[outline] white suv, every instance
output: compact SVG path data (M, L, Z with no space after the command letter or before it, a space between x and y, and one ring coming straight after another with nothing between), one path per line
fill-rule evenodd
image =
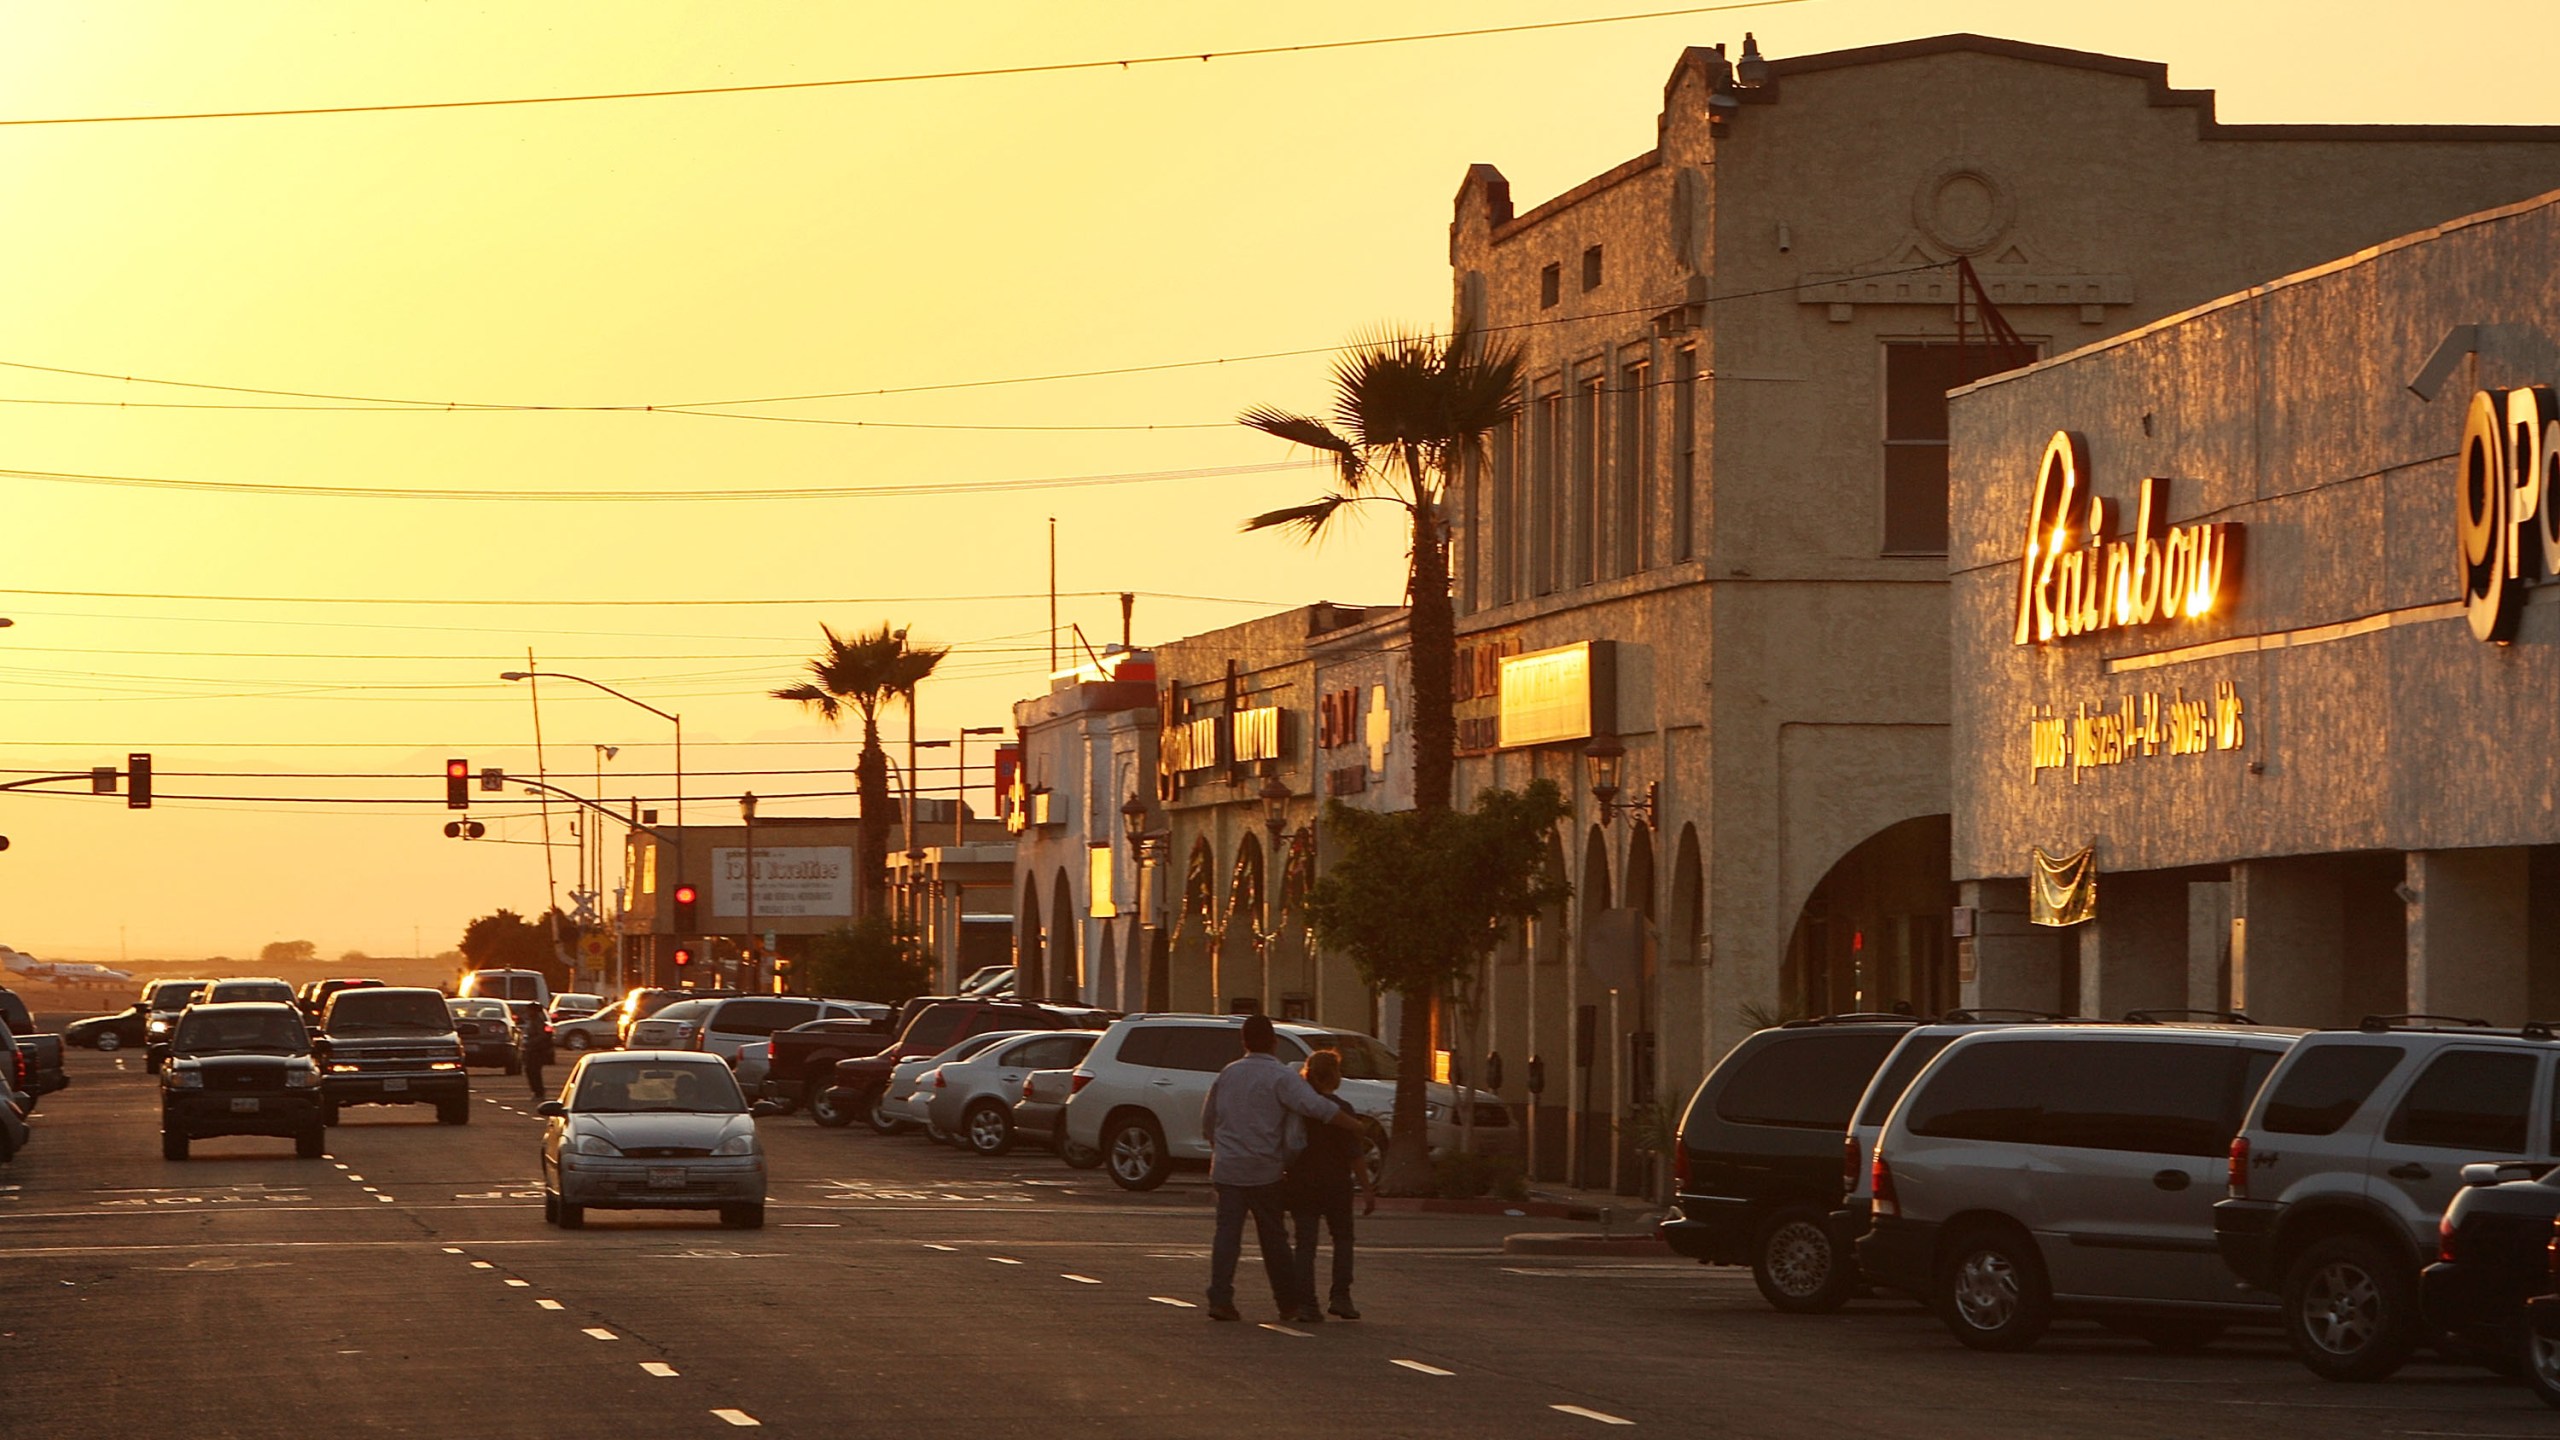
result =
M1126 1017L1113 1023L1076 1068L1061 1124L1068 1144L1101 1153L1112 1180L1126 1190L1143 1191L1161 1185L1175 1166L1204 1166L1212 1153L1199 1128L1202 1105L1215 1075L1242 1055L1241 1016L1155 1014ZM1387 1124L1392 1112L1397 1066L1396 1055L1371 1036L1297 1023L1277 1023L1275 1058L1295 1066L1313 1049L1335 1049L1343 1056L1345 1077L1339 1093L1359 1114ZM1517 1153L1520 1139L1507 1108L1490 1095L1472 1092L1475 1106L1474 1146L1481 1153ZM1432 1152L1454 1151L1460 1143L1459 1093L1449 1086L1432 1082L1426 1096Z

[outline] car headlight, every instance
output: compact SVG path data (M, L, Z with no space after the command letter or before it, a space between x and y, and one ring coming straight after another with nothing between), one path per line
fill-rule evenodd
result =
M149 1021L146 1027L147 1033L154 1035L165 1035L171 1026L166 1019L155 1019Z
M327 1066L329 1073L338 1074L356 1073L360 1068L358 1064L351 1062L332 1062Z
M436 1071L459 1071L464 1067L460 1061L439 1060L431 1063L429 1069Z
M721 1141L712 1152L715 1156L745 1156L757 1153L758 1148L755 1135L751 1132L731 1136Z
M287 1069L284 1080L286 1088L307 1088L317 1085L319 1077L316 1068L307 1065Z
M173 1067L168 1071L170 1086L177 1089L202 1089L204 1084L201 1070L191 1067Z
M617 1146L602 1136L590 1134L578 1137L571 1146L572 1153L583 1155L606 1157L619 1157L622 1153Z

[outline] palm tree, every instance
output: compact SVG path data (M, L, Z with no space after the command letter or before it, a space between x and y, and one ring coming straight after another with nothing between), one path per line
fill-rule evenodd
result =
M1454 782L1454 617L1443 501L1461 468L1481 457L1489 435L1519 412L1521 360L1515 348L1490 344L1464 326L1448 337L1390 331L1356 342L1333 366L1334 422L1270 408L1249 410L1240 422L1331 458L1336 488L1316 500L1256 515L1243 529L1289 528L1313 542L1350 506L1385 504L1400 508L1410 531L1407 594L1414 709L1412 720L1416 809L1427 818L1452 810ZM1398 1077L1386 1181L1391 1193L1422 1194L1429 1188L1426 1105L1432 1006L1446 976L1402 988Z
M949 652L947 647L912 644L904 628L893 629L885 622L875 631L845 637L822 624L826 651L806 663L812 680L770 692L775 698L803 704L831 724L840 723L848 706L861 717L863 736L855 773L859 801L857 914L865 916L885 914L887 832L890 804L887 792L886 759L879 742L879 712L893 697L906 705L912 718L915 689Z
M1334 365L1335 405L1333 423L1278 409L1258 408L1241 415L1241 423L1314 450L1334 461L1336 489L1313 501L1253 516L1243 529L1290 528L1310 542L1321 537L1338 514L1353 506L1383 504L1402 509L1410 533L1407 591L1415 709L1413 718L1416 809L1447 812L1454 804L1454 618L1443 502L1452 481L1467 462L1481 456L1488 436L1518 413L1521 363L1518 353L1462 329L1449 337L1388 331L1356 343Z

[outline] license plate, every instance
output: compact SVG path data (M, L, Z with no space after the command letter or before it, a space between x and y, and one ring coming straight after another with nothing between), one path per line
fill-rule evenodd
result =
M229 1105L232 1113L254 1113L258 1111L260 1103L257 1097L235 1097L230 1100Z
M404 1078L388 1078L382 1081L382 1087L385 1092L397 1092L406 1091L408 1087L408 1081Z
M648 1172L648 1182L651 1188L682 1188L685 1182L685 1171L679 1167L651 1167Z

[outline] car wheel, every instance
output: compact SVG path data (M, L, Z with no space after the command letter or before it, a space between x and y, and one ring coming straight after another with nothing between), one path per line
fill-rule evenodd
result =
M1170 1165L1161 1131L1152 1117L1140 1115L1117 1121L1104 1134L1103 1150L1110 1179L1122 1189L1135 1192L1151 1190L1161 1185L1169 1173Z
M317 1127L303 1131L295 1136L297 1158L312 1159L321 1158L326 1150L325 1133Z
M875 1133L886 1136L905 1133L915 1128L912 1123L892 1117L885 1110L885 1089L871 1092L861 1108L864 1120Z
M556 1222L561 1229L576 1229L583 1228L585 1221L585 1206L569 1203L562 1199L555 1204Z
M1014 1129L1009 1113L1003 1105L993 1101L982 1101L970 1108L963 1120L962 1133L969 1148L981 1156L999 1156L1010 1150L1015 1142Z
M164 1160L173 1161L183 1161L189 1159L190 1147L190 1138L184 1131L164 1130L161 1137L161 1147Z
M2284 1329L2300 1360L2317 1375L2336 1381L2370 1381L2390 1376L2408 1360L2423 1338L2413 1271L2384 1245L2360 1235L2344 1235L2322 1240L2306 1248L2286 1270L2282 1291Z
M2166 1353L2187 1354L2200 1352L2220 1338L2228 1328L2228 1323L2221 1320L2170 1316L2110 1318L2101 1322L2106 1329L2141 1340Z
M2529 1388L2548 1406L2560 1409L2560 1337L2544 1336L2532 1328L2529 1322L2521 1357L2521 1374Z
M825 1089L813 1085L805 1094L805 1104L813 1120L820 1126L828 1128L840 1128L850 1125L854 1117L850 1108L828 1097Z
M761 1203L741 1205L728 1205L720 1208L720 1220L723 1227L741 1229L762 1229L765 1222L765 1206Z
M582 1052L590 1048L592 1042L584 1032L573 1031L561 1039L561 1048L571 1053Z
M114 1051L121 1048L122 1044L121 1038L111 1031L99 1033L92 1042L95 1048L102 1052Z
M463 1125L468 1123L471 1111L469 1099L466 1095L461 1099L437 1101L437 1120L440 1125Z
M2051 1294L2039 1253L2026 1235L2010 1227L1986 1226L1963 1233L1948 1250L1940 1268L1938 1290L1942 1319L1961 1344L1983 1351L2017 1351L2034 1345L2051 1323Z
M1755 1247L1752 1274L1761 1294L1772 1307L1784 1313L1818 1314L1835 1312L1844 1304L1857 1280L1855 1265L1835 1247L1822 1213L1809 1206L1789 1206L1778 1211L1762 1228Z
M556 1193L546 1189L543 1193L543 1217L544 1223L556 1226L559 1222L559 1199Z
M1103 1162L1104 1157L1101 1151L1075 1143L1067 1137L1061 1121L1061 1127L1055 1134L1053 1147L1061 1161L1071 1168L1081 1170L1097 1169Z

